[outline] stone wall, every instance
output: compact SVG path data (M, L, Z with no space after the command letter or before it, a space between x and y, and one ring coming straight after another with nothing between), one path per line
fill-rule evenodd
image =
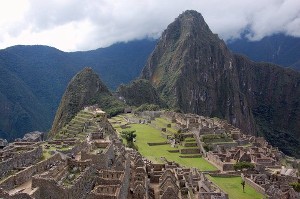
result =
M213 198L224 199L229 199L228 194L221 193L211 192L199 192L198 195L198 199L209 199Z
M222 162L216 154L215 156L212 152L208 152L207 155L208 160L212 161L220 170L225 171L229 171L234 170L233 163L226 162Z
M79 177L78 177L74 180L72 185L67 185L59 184L55 179L51 178L45 178L41 176L35 176L32 180L32 187L39 187L40 189L40 194L39 198L46 199L62 199L60 198L69 199L79 199L86 198L91 191L95 183L93 176L95 175L96 170L92 167L88 167L81 173Z
M228 149L233 148L238 146L238 143L236 142L224 142L220 143L211 143L211 144L215 150L217 146L218 145L222 146L226 149Z
M32 186L35 187L40 187L40 194L38 198L49 199L54 199L65 198L67 199L67 195L66 190L62 189L62 188L57 186L57 182L53 179L49 179L39 178L34 177L32 181Z
M68 150L64 150L62 151L58 150L59 152L70 155L79 153L80 152L87 149L88 147L88 146L87 142L83 142L81 143L76 145L70 149Z
M98 169L107 169L111 167L112 162L114 162L114 152L113 145L111 142L106 148L104 153L100 154L94 154L88 153L84 151L81 152L81 156L82 160L84 160L91 159L93 164L97 166L95 167Z
M120 191L120 185L112 185L106 186L98 185L100 186L96 186L93 191L89 194L88 199L100 199L98 198L105 199L120 199L121 196Z
M210 173L210 176L215 177L232 178L230 177L240 177L240 175L239 174L235 174L221 173Z
M183 148L185 149L180 149L180 153L183 154L199 154L200 153L200 149L198 148Z
M127 199L128 192L129 188L130 178L130 160L128 157L125 162L124 178L122 186L120 190L120 199Z
M195 142L186 142L182 145L185 147L197 147L197 143Z
M199 154L196 154L192 155L178 156L181 158L200 158L203 156Z
M255 182L250 179L246 177L244 179L246 183L247 184L255 189L255 190L264 195L265 193L265 189L259 185L255 183Z
M150 146L165 145L169 144L166 142L149 142L147 144Z
M23 170L9 177L0 183L0 187L5 189L6 190L10 190L14 188L14 187L22 184L30 180L35 174L43 172L48 169L48 166L54 162L56 161L60 161L61 160L61 156L59 154L55 154L55 155L46 160L42 161Z
M42 147L39 146L28 151L23 152L19 153L15 153L13 157L1 162L0 165L0 178L4 177L9 171L14 169L16 168L25 167L35 163L41 158L43 153L42 151Z

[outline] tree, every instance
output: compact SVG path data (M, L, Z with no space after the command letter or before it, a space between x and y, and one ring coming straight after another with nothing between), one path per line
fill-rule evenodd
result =
M133 145L133 140L135 139L137 135L134 133L137 131L133 130L128 130L130 131L123 131L120 133L122 138L124 138L127 142L127 146L131 148L133 148L134 144Z
M245 182L246 181L242 180L241 184L243 188L243 192L246 192L244 190L245 186Z
M236 162L238 163L234 164L234 168L235 170L250 169L254 169L255 165L253 163L247 162Z

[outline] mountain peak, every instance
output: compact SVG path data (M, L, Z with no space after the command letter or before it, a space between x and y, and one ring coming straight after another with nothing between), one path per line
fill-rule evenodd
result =
M149 80L152 85L156 88L161 98L168 102L169 106L183 111L187 113L194 113L206 116L223 118L243 131L252 134L260 134L265 135L269 142L279 147L285 152L299 157L300 153L295 149L299 148L300 138L299 124L300 113L299 104L300 88L296 82L300 82L300 73L291 71L269 64L252 62L246 58L232 54L225 44L223 40L219 39L217 35L212 33L208 26L201 15L195 11L186 11L172 22L163 33L155 49L149 58L142 72L142 78Z
M174 22L170 24L164 32L162 38L174 39L175 40L179 39L180 40L191 39L195 37L197 37L201 38L205 40L209 38L210 39L216 39L215 35L212 33L209 27L205 21L202 15L196 11L192 10L187 10L177 17Z
M89 67L85 67L84 69L79 72L73 77L68 85L66 90L63 96L56 114L53 124L51 132L52 135L56 134L60 129L72 119L77 112L84 108L84 106L93 105L97 103L101 97L102 94L111 95L111 94L107 88L102 82L97 74Z

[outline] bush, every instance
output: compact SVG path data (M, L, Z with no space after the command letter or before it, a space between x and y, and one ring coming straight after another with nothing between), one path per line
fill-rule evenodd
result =
M300 192L300 183L299 182L295 182L290 184L296 192Z

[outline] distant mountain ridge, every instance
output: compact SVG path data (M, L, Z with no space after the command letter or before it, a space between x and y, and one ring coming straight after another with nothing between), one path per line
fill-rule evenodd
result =
M23 136L26 133L34 130L45 131L49 130L61 98L69 81L79 71L86 66L92 67L96 73L100 74L101 78L110 89L115 89L119 84L129 82L139 75L141 69L145 63L148 56L154 48L156 41L147 39L125 43L119 43L106 48L83 52L64 52L54 48L46 46L14 46L0 51L0 137L10 139Z
M201 14L190 10L183 13L171 23L163 33L142 72L140 77L149 80L161 96L172 108L178 108L184 112L213 117L225 118L229 122L240 128L245 132L255 134L264 135L271 144L278 147L287 154L300 157L299 147L300 143L300 73L290 69L280 67L276 65L267 63L256 63L243 56L234 54L228 49L224 41L210 31Z
M235 53L247 55L251 59L255 61L262 62L269 62L277 64L282 66L294 68L295 70L300 71L300 38L298 37L287 36L283 34L277 34L265 37L259 41L249 41L247 38L243 37L242 38L227 42L228 47Z

